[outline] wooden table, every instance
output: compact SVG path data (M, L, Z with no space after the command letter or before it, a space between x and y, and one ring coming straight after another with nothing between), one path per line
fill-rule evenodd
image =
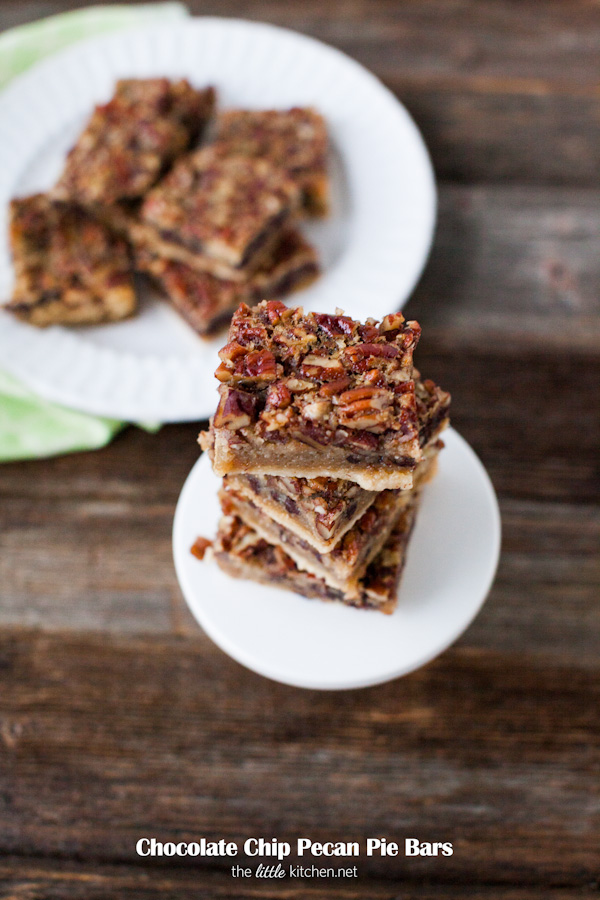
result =
M504 549L496 583L481 616L454 647L420 672L381 687L342 694L290 690L246 671L211 644L187 614L174 574L169 543L173 511L183 480L197 457L197 424L167 427L155 436L130 428L104 451L0 468L0 884L10 898L190 897L493 898L561 900L597 895L599 833L598 769L600 480L598 476L600 355L600 97L599 86L600 8L591 0L511 0L390 2L259 0L198 3L193 11L269 20L316 36L345 50L376 72L408 106L429 142L440 183L439 225L431 262L407 310L424 325L419 367L454 393L454 424L480 454L500 494ZM202 836L241 841L257 836L359 841L371 836L454 842L451 858L359 858L359 878L336 882L232 880L226 860L145 860L134 853L139 836L186 842ZM0 20L4 28L72 5L34 0L0 0Z

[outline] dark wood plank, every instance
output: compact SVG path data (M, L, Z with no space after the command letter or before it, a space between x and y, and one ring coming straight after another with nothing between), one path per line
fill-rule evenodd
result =
M600 192L571 189L549 189L518 186L461 187L446 185L440 187L439 217L433 250L421 282L407 307L407 313L419 319L424 331L422 345L427 348L435 340L451 348L484 349L493 344L494 352L508 354L532 350L563 355L596 354L600 345L600 303L597 287L600 282Z
M518 652L558 664L597 667L600 638L600 560L597 553L600 542L600 510L598 506L569 505L503 500L501 504L503 535L501 562L491 594L482 612L461 640L462 647L494 649L508 654Z
M516 85L533 94L572 92L592 96L597 95L597 44L600 37L600 25L594 0L537 0L520 0L518 17L510 0L456 0L452 4L439 0L400 3L393 0L370 0L367 7L349 0L332 0L325 7L320 0L306 0L301 4L286 0L191 0L186 6L196 15L219 15L266 21L313 35L324 41L336 44L388 78L405 74L420 80L430 88L443 85L443 77L464 84L467 78L479 78L482 91L509 92ZM2 26L6 28L49 14L92 4L86 0L1 0Z
M513 353L486 349L457 355L455 350L429 339L418 350L417 361L423 372L443 385L453 395L452 422L482 458L499 492L524 499L543 499L567 502L598 503L600 490L598 449L599 444L598 385L600 378L600 364L596 358L524 353L513 348Z
M418 900L465 900L465 886L415 884L407 883L400 873L394 882L359 879L286 879L280 882L251 878L233 880L228 873L201 871L152 865L142 867L97 865L14 858L0 863L0 886L7 892L3 895L13 900L93 900L133 896L138 900L179 900L183 897L218 900L235 896L236 900L272 900L327 900L333 896L341 900ZM569 900L597 896L595 887L557 888L530 886L513 888L494 884L493 886L469 886L468 896L474 900Z
M527 657L456 649L408 678L373 689L339 694L292 690L248 673L204 640L113 638L3 631L0 661L3 685L0 702L4 764L0 773L0 852L133 863L135 841L146 833L167 841L219 836L241 841L251 835L309 836L316 840L363 839L371 834L454 841L455 855L444 859L403 859L403 877L446 883L586 885L595 877L598 830L598 671L557 667ZM361 874L366 878L398 877L394 859L361 858Z
M342 49L373 70L405 102L426 135L440 176L461 181L494 181L510 179L531 183L596 185L600 159L600 99L597 86L597 48L600 42L600 20L594 3L589 0L525 0L519 3L517 15L511 0L459 0L450 4L440 0L405 3L373 0L366 6L346 0L334 0L325 6L318 0L296 3L291 0L252 0L241 5L238 0L193 0L188 4L193 13L236 16L269 21L313 35ZM5 28L45 15L82 5L81 1L1 0L0 23Z
M38 625L43 628L92 629L111 631L197 633L177 586L171 555L171 527L175 503L184 478L197 456L194 425L167 427L155 436L131 429L105 450L45 462L0 467L0 623ZM538 447L539 433L518 417L521 445L507 446L503 435L514 427L515 411L509 404L503 409L482 370L491 360L476 360L469 370L473 377L459 376L462 364L445 367L442 353L432 358L427 371L441 365L442 380L461 378L454 385L457 424L480 453L502 493L503 551L499 573L484 613L463 640L470 646L522 651L547 656L556 662L595 662L600 628L597 598L600 587L600 507L591 503L598 484L592 477L594 442L584 408L575 420L582 434L575 465L568 439L561 450L555 434L568 431L568 396L558 395L558 406L567 410L548 436L552 443ZM534 370L530 360L521 377L541 381L546 366ZM551 500L553 495L564 493L567 498L575 492L585 505ZM551 466L544 458L543 447L552 446ZM499 362L492 359L492 373L500 371ZM552 400L541 412L549 418ZM166 464L171 447L179 449ZM586 457L591 471L583 470ZM558 481L551 475L563 473Z
M185 478L200 452L196 442L199 425L168 427L155 436L133 428L118 436L111 446L93 453L77 454L40 462L30 462L0 466L0 622L20 622L52 628L75 628L126 631L178 631L191 627L191 619L185 607L174 574L171 545L171 530L176 501Z

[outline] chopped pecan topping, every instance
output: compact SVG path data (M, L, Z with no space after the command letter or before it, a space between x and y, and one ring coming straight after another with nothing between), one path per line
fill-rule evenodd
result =
M336 380L344 375L344 370L341 360L315 354L309 354L304 359L301 366L301 371L304 376L322 381Z
M398 348L391 344L361 343L347 349L345 354L352 360L356 359L385 358L393 358L398 356L400 352Z
M221 363L215 375L224 383L223 390L240 385L248 394L261 394L260 409L255 419L258 436L271 441L282 440L288 435L311 444L344 446L350 432L360 453L381 450L386 457L392 438L400 432L408 440L418 438L417 409L408 402L415 389L412 379L412 352L419 335L418 323L405 321L401 313L386 317L380 326L374 318L361 325L338 309L334 315L306 313L300 308L290 309L275 301L264 301L252 309L242 303L233 317L228 343L221 353ZM355 437L358 432L372 435L369 439ZM235 421L239 411L228 411Z
M370 386L355 388L345 392L339 397L340 421L342 425L350 428L369 429L379 429L387 423L390 417L390 409L392 401L392 394L387 390Z
M215 371L215 376L220 382L225 383L231 380L233 376L231 371L226 364L222 362Z
M368 431L356 429L349 433L344 442L346 444L357 450L372 451L376 449L378 444L378 439L376 435Z
M289 390L295 393L302 393L313 390L315 385L312 381L305 380L296 378L289 378L286 383Z
M231 430L238 430L251 424L256 419L260 402L258 396L239 390L228 390L221 398L214 419L215 428L225 427Z
M385 335L387 340L393 340L394 337L402 327L405 321L404 316L398 312L387 315L383 318L379 328L380 334Z
M381 371L377 368L373 368L366 373L364 379L366 384L372 385L376 385L381 387L385 386L385 379Z
M379 330L375 324L368 323L359 327L359 333L361 337L364 342L372 342L379 337Z
M212 546L212 541L200 536L196 540L189 551L199 560L203 560L207 550Z
M350 317L342 315L315 314L315 319L318 325L331 336L342 335L352 335L355 324Z
M319 389L319 395L325 397L332 397L343 392L351 383L350 377L344 375L343 377L325 384Z
M245 355L248 350L236 341L231 341L220 350L218 355L223 362L229 361L233 362L238 358Z
M284 383L280 382L270 387L267 394L266 405L267 408L276 408L285 409L290 405L292 397L290 390Z
M277 367L274 355L269 350L251 351L244 357L242 375L246 378L250 378L265 382L270 382L274 381L277 375Z
M279 323L285 315L285 313L290 311L282 302L275 300L267 301L266 308L267 315L271 324L275 325Z
M302 411L304 417L314 421L324 420L331 409L331 401L324 399L320 399L307 404Z

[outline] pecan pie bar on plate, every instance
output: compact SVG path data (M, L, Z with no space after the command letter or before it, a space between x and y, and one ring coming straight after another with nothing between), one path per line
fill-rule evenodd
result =
M220 495L221 505L224 513L236 515L269 543L282 547L299 568L321 578L330 586L341 591L348 597L357 597L361 592L360 580L374 557L381 551L402 511L411 500L414 491L419 489L433 476L437 454L441 446L441 442L432 448L415 470L413 491L389 490L377 493L373 502L330 552L321 553L310 543L274 521L247 498L237 492L226 477Z
M161 256L177 259L223 278L246 278L245 273L255 270L291 219L299 204L299 189L285 174L264 160L239 156L221 157L209 146L188 155L177 162L170 173L148 194L141 207L141 226L137 230L142 241Z
M118 81L114 95L108 103L96 107L87 125L67 157L65 168L55 190L57 196L87 205L94 204L108 205L124 199L139 198L158 180L175 157L190 148L200 135L214 111L215 93L213 87L197 91L185 80L172 82L165 78L127 79Z
M315 250L298 231L290 229L284 234L265 259L259 268L244 281L235 281L220 279L207 272L200 272L183 263L161 257L142 245L136 249L135 258L137 268L151 275L161 287L173 306L188 323L201 335L211 335L227 324L232 314L241 302L256 303L259 299L283 296L306 285L319 275L319 266Z
M286 589L309 598L338 601L350 606L375 609L388 614L393 612L397 604L398 588L405 562L409 541L415 521L420 497L420 491L410 493L410 501L404 506L385 544L359 581L357 591L350 595L329 585L325 580L307 571L300 569L282 547L270 544L236 515L226 515L220 521L217 536L213 546L213 555L219 566L229 575Z
M325 216L329 208L329 181L327 173L328 136L324 118L315 109L296 107L288 110L229 110L222 113L217 118L215 139L223 153L229 152L266 159L285 170L289 176L301 189L303 210L308 215Z
M304 313L303 308L289 308L277 301L264 301L252 309L242 303L231 321L228 344L219 352L222 361L215 374L221 383L219 404L212 423L214 468L217 475L252 473L306 477L325 476L353 480L369 491L412 487L412 471L420 460L419 429L412 365L413 350L421 333L417 322L407 322L400 313L385 316L380 323L369 319L365 325L342 314Z
M135 312L136 302L127 245L82 209L53 199L43 193L11 201L10 239L16 276L12 298L4 308L21 319L40 327L56 324L90 324L123 319Z

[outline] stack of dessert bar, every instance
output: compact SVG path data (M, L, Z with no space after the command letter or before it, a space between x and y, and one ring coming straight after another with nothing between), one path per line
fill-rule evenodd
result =
M119 80L111 101L96 108L69 155L59 180L50 192L14 200L11 205L11 241L17 278L13 295L5 308L34 325L88 324L125 318L136 311L133 270L150 275L180 315L201 335L210 335L227 324L238 303L283 296L313 280L320 273L316 252L297 228L298 218L325 215L328 209L327 132L323 118L313 109L247 111L234 109L215 116L216 93L212 86L198 91L187 82L157 78ZM213 125L211 143L196 146Z
M438 437L448 422L449 395L413 369L413 353L421 328L398 313L362 324L347 316L309 313L265 300L252 309L243 303L234 315L216 376L221 383L219 404L208 431L200 436L201 445L209 452L215 473L223 477L220 498L223 514L212 550L216 563L233 576L281 586L304 595L392 613L411 533L424 485L433 477L442 443ZM201 538L192 551L201 556L207 542Z

